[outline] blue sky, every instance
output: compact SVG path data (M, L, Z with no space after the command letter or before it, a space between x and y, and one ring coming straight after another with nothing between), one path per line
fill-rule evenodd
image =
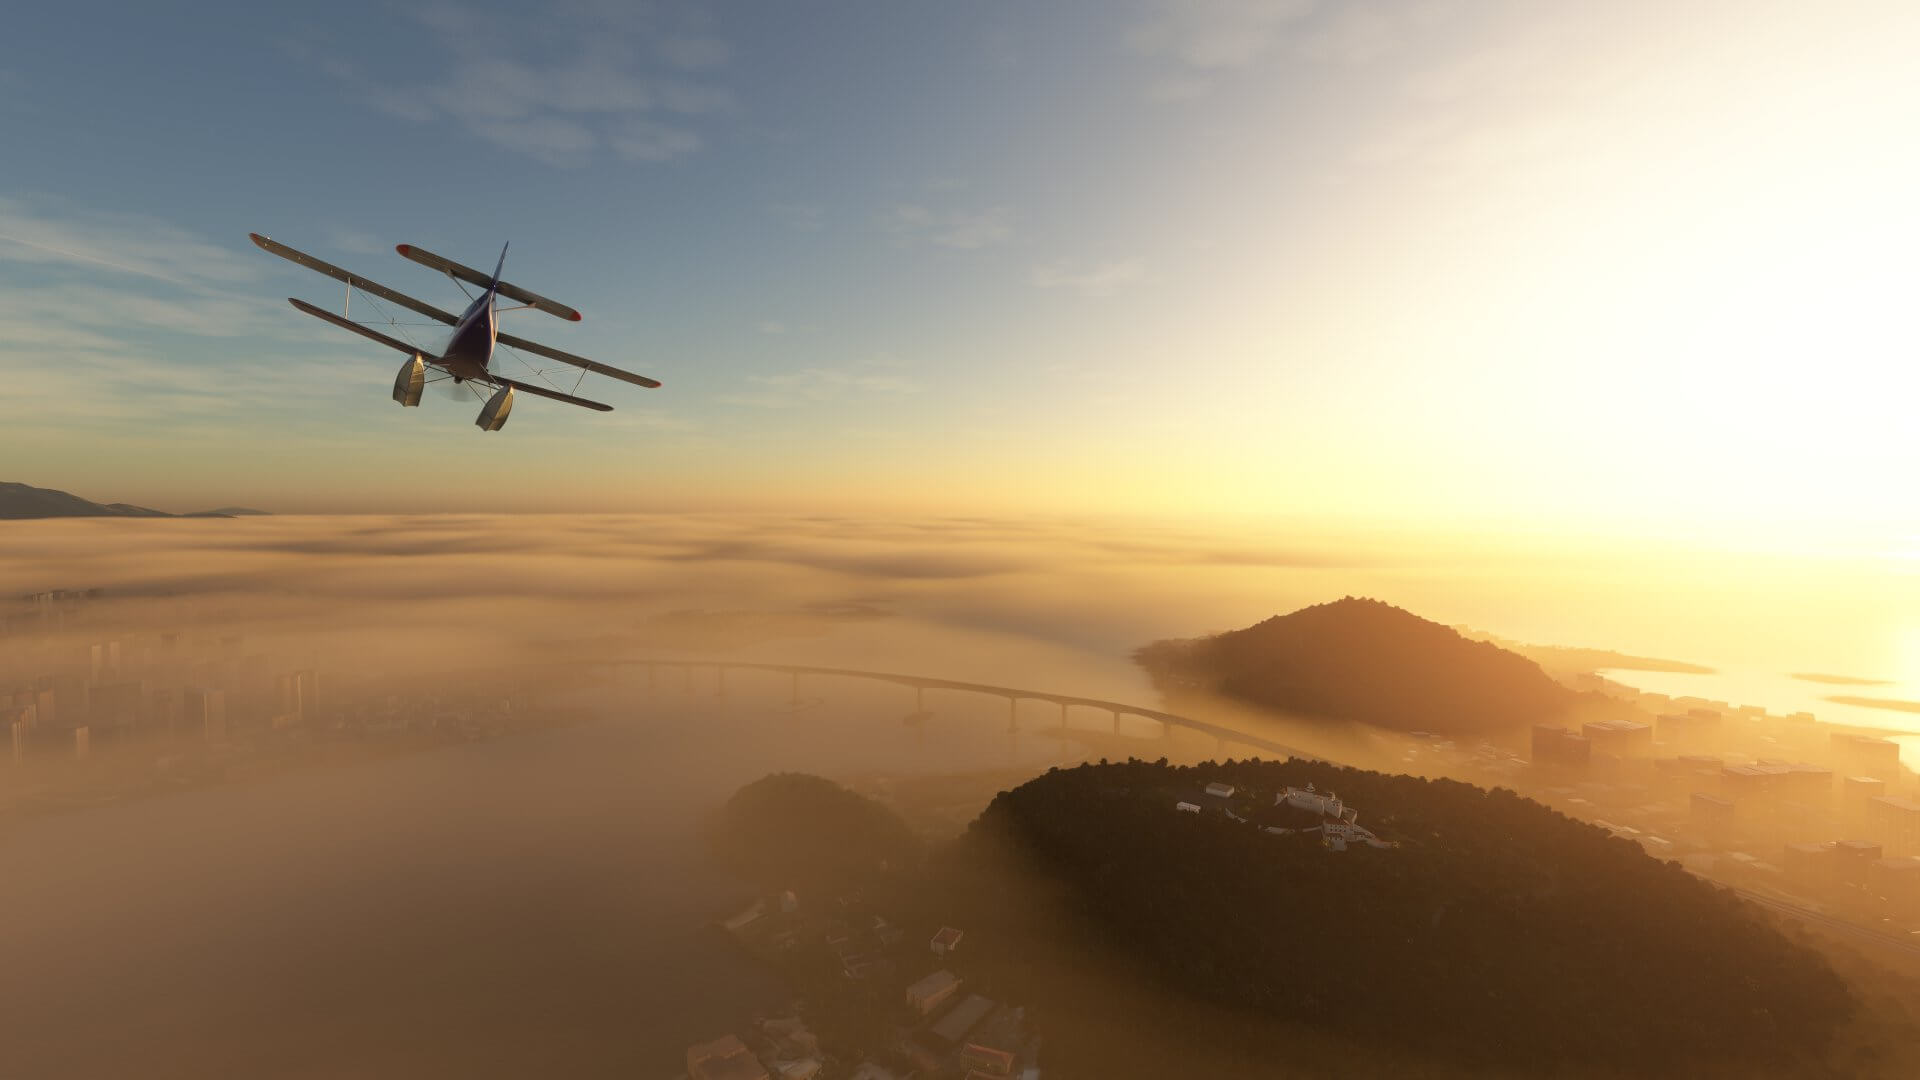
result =
M1881 128L1910 104L1914 19L1902 4L1624 4L1586 10L1486 0L1145 0L1037 4L336 4L314 9L71 3L12 14L1 70L0 348L27 413L0 441L10 478L169 506L256 500L284 509L623 508L696 504L1513 515L1604 496L1604 513L1647 501L1676 512L1713 484L1731 514L1804 453L1727 454L1719 416L1794 399L1792 372L1725 367L1794 327L1744 328L1707 367L1672 378L1691 355L1638 337L1655 324L1667 342L1727 336L1709 313L1817 287L1819 277L1732 281L1759 251L1806 248L1859 263L1860 246L1916 232L1897 192L1917 171L1912 154L1888 156ZM255 229L430 301L457 303L450 285L391 253L403 241L482 266L511 238L507 278L580 307L585 323L509 315L509 330L663 379L653 393L589 378L581 391L617 405L606 417L524 402L505 432L481 438L465 405L438 399L404 412L385 399L396 359L287 309L286 295L337 305L334 285L251 249ZM1640 412L1635 444L1682 425L1709 425L1683 470L1576 433ZM1871 382L1899 352L1892 314L1875 312L1849 375ZM1816 462L1907 461L1912 442L1877 436ZM1650 284L1662 269L1715 285L1676 309ZM1577 390L1601 348L1629 356L1597 394ZM1873 259L1867 287L1898 291L1902 272ZM1744 200L1724 198L1729 178L1760 179ZM1792 217L1819 225L1752 240ZM1842 488L1859 503L1879 476Z

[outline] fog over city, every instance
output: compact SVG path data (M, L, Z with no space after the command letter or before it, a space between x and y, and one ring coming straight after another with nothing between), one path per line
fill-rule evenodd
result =
M934 843L955 838L995 794L1063 764L1135 757L1194 763L1296 752L1368 768L1520 786L1580 817L1641 821L1651 847L1694 826L1652 825L1601 793L1630 774L1563 775L1522 732L1475 744L1300 715L1168 683L1133 660L1141 645L1224 630L1345 595L1384 594L1438 619L1577 645L1581 627L1613 627L1637 650L1685 649L1686 640L1600 576L1583 582L1578 554L1528 565L1470 537L1412 545L1381 535L1242 523L692 515L441 516L19 521L0 534L10 600L0 652L9 670L13 759L4 779L0 941L13 971L0 1011L17 1022L9 1051L35 1075L507 1075L528 1071L665 1074L715 1036L793 1008L780 976L705 931L766 883L715 863L705 836L736 789L770 773L815 772L882 800ZM1074 997L1208 1025L1212 1014L1104 962L1050 964ZM1024 933L1069 950L1073 924L1035 910ZM1744 843L1764 852L1795 838L1749 812ZM1341 1055L1339 1040L1307 1027L1294 1032L1300 1054ZM848 668L912 678L898 683L754 667ZM1669 550L1671 575L1700 582L1698 555ZM1543 576L1583 608L1537 604ZM1827 653L1814 665L1856 669L1869 658ZM111 1040L89 1035L100 1010L116 1017ZM1678 742L1662 722L1662 753L1704 748ZM1865 582L1829 580L1837 604ZM1825 760L1825 736L1798 751Z

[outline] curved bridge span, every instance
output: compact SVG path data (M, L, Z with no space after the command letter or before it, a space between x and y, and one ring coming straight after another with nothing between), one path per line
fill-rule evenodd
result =
M652 682L657 668L683 669L690 683L693 669L713 669L718 691L724 693L725 674L732 669L786 674L793 679L793 701L799 702L799 681L802 676L844 678L890 683L915 690L917 709L924 713L924 692L931 689L984 695L1008 699L1010 729L1018 703L1023 700L1053 703L1060 707L1063 724L1069 707L1083 707L1112 713L1117 728L1120 716L1136 716L1159 722L1168 730L1179 727L1214 736L1221 753L1229 746L1242 746L1292 758L1342 764L1257 736L1175 714L1113 701L1017 688L919 676L838 668L742 662L650 660L623 661L613 666L646 668ZM1909 959L1920 954L1920 945L1778 897L1769 896L1706 877L1707 881L1728 889L1753 902L1848 937L1852 942L1887 948Z
M690 675L696 669L712 669L722 691L727 671L754 671L789 675L792 680L792 701L800 702L799 685L802 676L852 679L890 683L915 690L917 712L925 713L924 695L927 690L941 690L1003 698L1008 701L1010 728L1020 701L1036 701L1059 705L1063 727L1069 708L1080 707L1111 713L1117 731L1121 716L1134 716L1161 723L1165 729L1182 728L1215 737L1218 750L1238 746L1293 758L1320 761L1327 760L1267 738L1200 720L1120 702L1027 689L904 674L840 668L746 662L642 659L621 662L618 666L645 668L651 681L657 669L680 669Z

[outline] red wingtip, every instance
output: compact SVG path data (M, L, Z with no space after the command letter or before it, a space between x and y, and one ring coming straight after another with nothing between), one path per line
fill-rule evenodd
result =
M257 245L262 244L267 238L258 233L250 232L248 235L250 240Z
M574 311L570 317L571 321L577 322L582 321L582 316L578 311Z
M395 251L404 257L409 255L411 249L411 245L405 243L396 245Z

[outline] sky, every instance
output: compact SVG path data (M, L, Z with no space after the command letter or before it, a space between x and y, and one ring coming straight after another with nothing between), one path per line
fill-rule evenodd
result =
M0 477L179 511L240 503L282 512L711 509L1252 516L1456 528L1491 523L1573 532L1612 528L1710 538L1920 536L1914 297L1920 285L1919 5L1873 0L1543 4L1489 0L1230 0L1020 3L203 4L181 11L78 0L11 12L0 88L0 368L7 380ZM463 302L451 283L391 252L401 242L484 266L511 240L505 278L582 309L578 325L525 311L503 317L508 331L662 379L655 391L588 376L578 392L616 406L606 415L523 398L503 432L476 431L477 406L430 394L417 411L388 400L398 356L292 311L289 295L338 308L340 287L249 246L255 230L444 307ZM432 349L435 330L400 328Z

